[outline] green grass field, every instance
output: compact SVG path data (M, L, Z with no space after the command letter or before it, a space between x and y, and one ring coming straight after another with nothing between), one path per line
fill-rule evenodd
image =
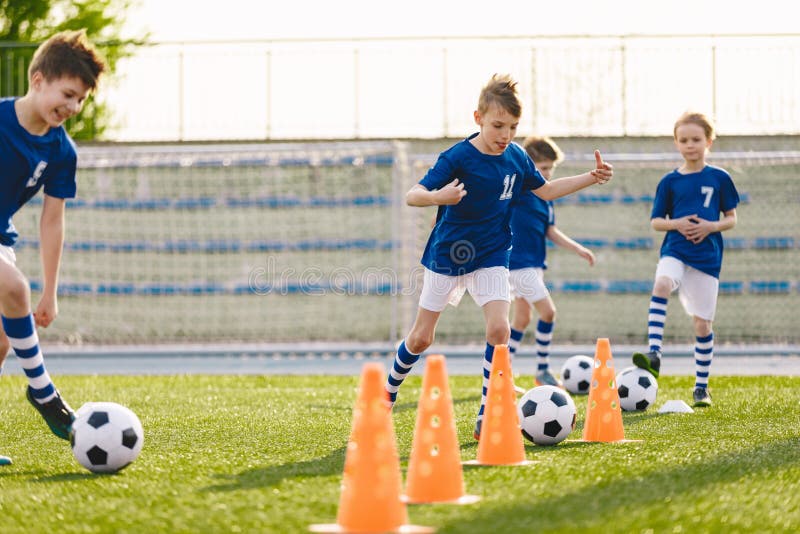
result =
M145 428L145 445L139 460L118 475L99 476L88 473L73 460L68 444L55 438L24 399L24 378L13 376L0 380L0 452L14 458L14 464L0 469L0 533L55 533L304 532L311 523L335 522L343 465L359 377L275 376L186 376L60 376L59 387L75 408L87 401L109 400L127 405L139 415ZM691 414L624 413L626 437L642 441L623 444L589 444L567 441L553 447L526 446L526 455L535 464L522 467L464 467L466 491L483 496L478 504L465 506L421 505L409 507L411 523L437 527L440 532L796 532L800 521L800 377L712 377L716 406ZM475 459L478 444L470 437L481 390L478 376L454 376L450 378L463 460ZM413 375L401 390L393 416L403 470L409 456L421 380ZM661 377L658 406L666 399L690 400L691 377ZM580 439L587 397L575 397L579 425L569 439Z

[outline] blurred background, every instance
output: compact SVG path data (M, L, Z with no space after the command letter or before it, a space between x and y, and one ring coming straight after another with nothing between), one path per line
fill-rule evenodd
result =
M173 0L0 0L0 90L4 96L25 94L27 65L37 44L58 29L88 27L114 68L82 115L67 126L79 145L79 197L69 204L58 321L40 335L52 345L76 349L99 346L269 344L391 347L403 337L414 318L420 285L419 261L434 211L405 207L404 193L422 177L439 152L476 130L471 118L479 90L494 72L510 72L518 81L524 107L519 140L532 133L553 136L568 156L556 176L584 172L592 163L592 149L599 148L618 171L613 182L557 202L557 226L595 251L599 263L591 270L578 257L551 247L546 275L559 311L555 344L586 344L604 336L616 343L645 344L648 297L662 235L649 230L649 214L658 179L681 162L671 140L673 122L686 108L704 111L715 119L719 136L708 161L730 171L742 197L737 228L725 233L726 249L715 330L720 350L789 347L798 343L800 202L800 38L786 2L690 1L570 1L547 5L510 0L497 7L474 1L381 3L350 0L289 5L239 0L216 2ZM470 300L443 314L436 336L439 343L470 346L483 343L483 318ZM39 289L38 204L34 201L13 219L23 237L17 249L19 265ZM673 298L665 338L674 346L692 343L690 320Z

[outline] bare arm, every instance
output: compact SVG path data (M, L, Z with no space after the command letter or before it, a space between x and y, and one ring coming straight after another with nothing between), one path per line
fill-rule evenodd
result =
M436 205L451 205L458 204L463 197L467 194L463 183L459 183L459 179L455 179L440 189L431 191L420 184L414 185L408 192L406 196L406 201L409 206L420 207L424 207Z
M718 221L710 221L700 218L695 214L675 219L671 219L658 217L651 220L651 227L657 231L666 231L675 230L682 234L688 240L694 243L700 243L710 234L716 232L722 232L733 228L736 224L737 220L737 216L735 208L730 210L723 212L723 217Z
M613 166L603 161L599 151L595 150L596 169L580 175L562 178L546 182L544 185L533 191L536 195L545 200L553 200L573 193L594 184L604 184L610 180L613 176Z
M56 317L58 313L57 297L58 279L61 258L64 238L65 220L65 200L50 196L45 194L40 223L40 251L44 280L41 299L34 313L36 324L46 328Z
M548 228L546 236L555 244L560 247L570 250L587 261L591 267L595 264L595 256L592 251L582 245L574 240L555 226L552 225Z

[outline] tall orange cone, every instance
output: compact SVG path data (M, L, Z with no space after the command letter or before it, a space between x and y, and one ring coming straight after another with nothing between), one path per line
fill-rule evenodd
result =
M583 441L598 442L616 442L625 440L621 409L609 339L600 337L597 341L591 383L589 393L583 437Z
M407 506L401 500L402 479L391 413L387 407L387 395L384 385L386 381L382 363L368 363L363 366L359 390L353 413L353 422L346 454L337 520L337 524L313 525L309 529L314 532L347 532L358 533L381 532L433 532L431 528L408 526Z
M405 500L411 503L444 503L465 504L477 502L479 497L465 494L459 446L452 401L444 356L437 354L427 356L411 452L408 467Z
M476 463L480 465L518 465L527 464L524 446L517 409L513 378L510 362L508 346L500 344L495 346L479 443Z

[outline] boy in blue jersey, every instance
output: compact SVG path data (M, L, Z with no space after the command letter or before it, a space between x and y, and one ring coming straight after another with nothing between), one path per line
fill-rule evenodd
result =
M662 178L658 185L651 216L651 225L654 230L666 232L662 245L649 307L648 324L649 352L633 354L633 363L659 377L662 342L669 295L676 289L685 311L692 316L695 338L694 350L696 378L693 394L694 406L711 406L712 400L708 388L709 369L713 356L713 339L712 322L715 314L723 252L722 232L733 228L737 221L736 207L739 201L739 196L730 176L725 170L705 164L705 159L715 137L713 123L701 113L686 112L674 124L674 142L684 160L683 165Z
M105 64L87 39L84 30L56 34L40 46L34 54L29 69L29 90L24 97L0 99L0 313L3 319L0 334L0 368L10 348L14 350L28 379L26 398L39 411L54 434L63 439L68 440L74 413L62 399L45 369L35 326L47 327L58 315L57 296L58 277L64 234L65 199L76 195L75 175L77 158L75 146L63 127L65 121L79 112L89 93L96 88L99 76L105 69ZM42 296L35 310L31 309L29 282L15 263L14 245L18 236L11 219L16 212L41 189L45 191L40 223L40 249L43 277ZM6 457L1 463L10 463Z
M509 350L512 355L516 353L535 309L539 316L535 333L537 364L535 384L562 387L561 383L549 369L549 355L556 314L555 305L544 282L544 272L546 268L546 239L550 239L554 244L572 251L593 266L596 259L592 251L578 243L556 227L554 210L552 201L543 200L530 191L523 191L516 200L511 220L512 242L509 269L511 292L513 298L513 318L510 331ZM549 181L555 168L563 159L563 154L555 142L546 137L529 137L524 141L523 146L542 176Z
M494 345L507 343L509 334L509 303L508 266L511 243L510 223L512 200L524 191L534 189L537 195L547 200L567 195L596 183L604 183L613 177L612 165L603 162L599 152L595 150L596 168L584 174L548 182L543 178L526 152L513 142L522 109L516 90L516 82L509 76L494 75L481 92L474 120L481 130L442 153L423 179L408 191L406 201L411 206L438 206L436 222L423 253L424 279L417 315L411 330L399 347L386 384L390 405L395 402L398 389L421 353L432 344L439 316L449 302L456 306L465 290L484 311L486 343L482 397L474 435L479 438Z

